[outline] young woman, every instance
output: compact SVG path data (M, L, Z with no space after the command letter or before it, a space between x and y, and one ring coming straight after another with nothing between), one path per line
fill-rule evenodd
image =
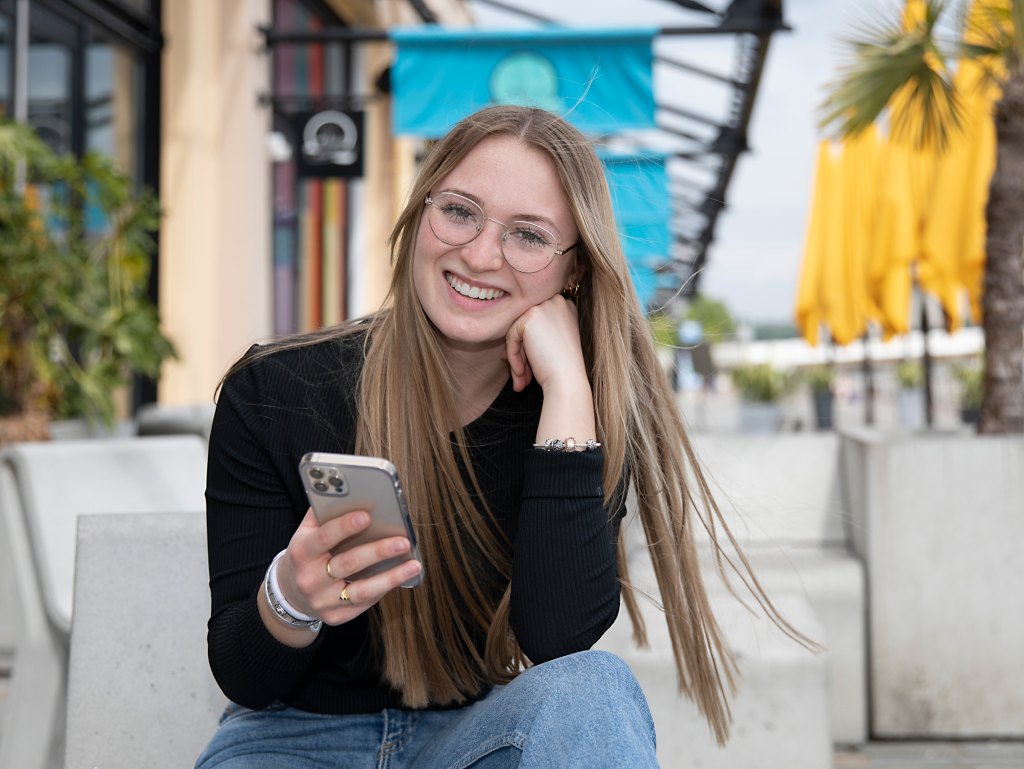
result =
M463 120L431 149L392 236L393 278L385 309L365 320L251 349L223 381L211 439L207 496L212 605L208 654L215 679L232 702L197 767L361 767L656 766L654 728L642 693L625 664L612 655L589 650L615 620L627 571L619 533L627 485L634 484L672 636L680 690L695 700L721 742L728 734L725 688L733 683L734 663L708 607L698 564L693 528L703 523L715 538L714 518L697 518L694 497L709 501L628 275L600 162L586 139L564 120L541 110L506 106L487 108ZM423 558L347 584L344 578L411 547L404 536L332 554L332 549L369 524L366 513L355 512L317 527L296 471L302 455L313 450L390 458L399 471ZM645 636L632 593L622 593L641 643ZM423 569L424 581L414 589L397 588Z

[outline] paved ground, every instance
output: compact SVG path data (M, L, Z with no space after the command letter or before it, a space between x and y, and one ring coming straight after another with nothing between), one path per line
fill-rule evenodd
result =
M946 768L967 769L1024 769L1024 742L994 741L984 742L873 742L855 749L837 750L834 756L833 769L942 769Z

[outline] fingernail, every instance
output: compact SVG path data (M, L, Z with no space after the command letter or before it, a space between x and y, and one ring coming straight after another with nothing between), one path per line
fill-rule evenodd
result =
M420 563L413 561L406 566L404 571L407 576L414 576L420 572Z
M354 516L352 522L354 527L363 527L369 523L369 516L364 513L359 513Z
M394 553L399 553L405 552L408 548L408 541L404 539L400 539L392 542L391 546Z

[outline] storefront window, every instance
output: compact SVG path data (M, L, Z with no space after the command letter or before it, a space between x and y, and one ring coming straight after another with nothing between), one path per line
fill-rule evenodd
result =
M0 12L0 117L13 117L12 71L11 60L13 54L12 39L14 26L12 17L8 14Z
M275 332L281 335L310 330L338 323L347 317L348 183L340 178L312 179L298 178L295 153L298 140L289 117L297 111L323 108L348 92L348 70L345 49L339 44L275 45L274 65L275 129L285 136L293 149L290 160L274 163L274 283ZM316 30L328 23L339 24L338 20L325 20L298 0L274 0L274 26L282 30Z
M74 151L73 96L72 68L76 31L73 25L34 4L31 9L28 85L28 119L40 136L58 155Z
M135 178L139 177L141 140L140 131L141 61L125 48L113 43L96 42L87 46L85 54L86 73L85 84L85 151L96 150L112 158L122 171Z

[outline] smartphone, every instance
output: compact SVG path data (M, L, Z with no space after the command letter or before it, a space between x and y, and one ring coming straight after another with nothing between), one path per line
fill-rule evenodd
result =
M406 561L414 560L422 562L396 468L390 461L380 458L328 453L308 453L300 460L299 471L308 499L319 525L350 512L361 510L369 513L371 521L367 528L342 542L332 553L336 555L357 546L393 536L405 536L410 542L410 550L399 556L382 561L345 578L349 582L378 574ZM422 584L423 570L421 565L421 572L400 586L410 588Z

